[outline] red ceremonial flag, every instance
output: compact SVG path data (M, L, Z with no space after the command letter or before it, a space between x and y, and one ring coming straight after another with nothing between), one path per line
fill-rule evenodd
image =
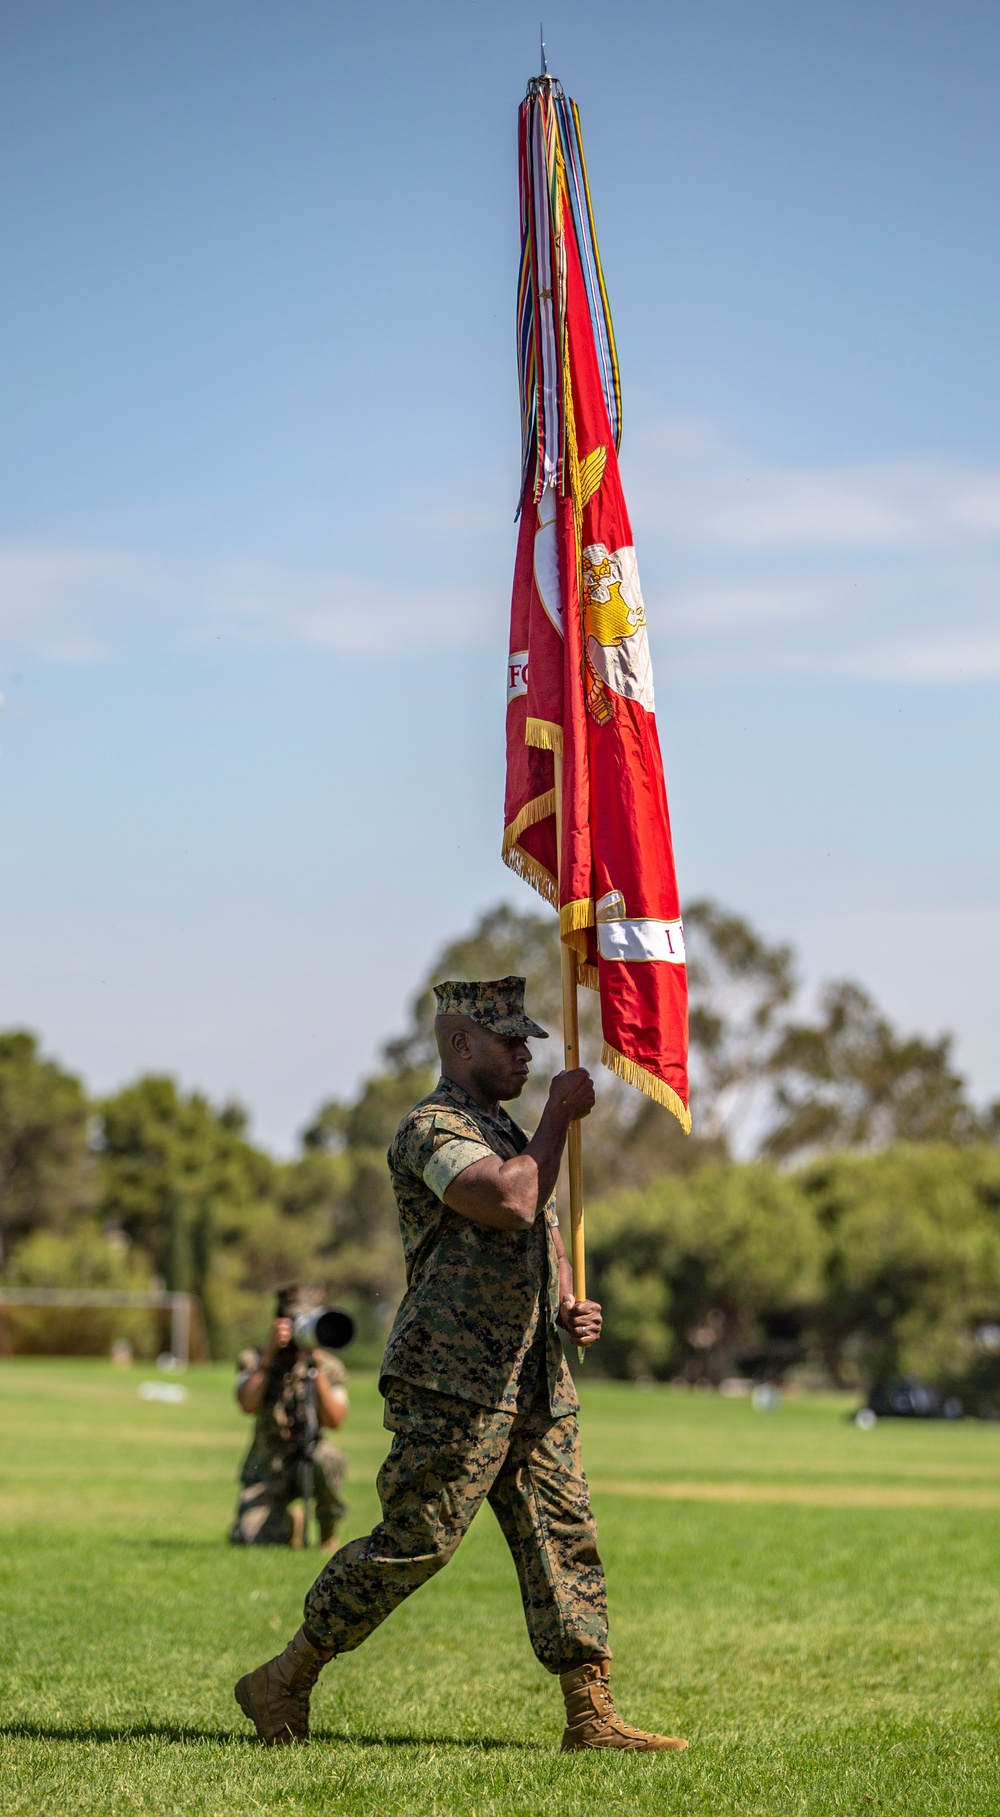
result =
M619 475L620 397L614 341L594 230L577 107L548 76L532 80L518 118L522 251L518 315L524 457L519 533L512 601L508 687L504 860L559 910L562 940L576 951L578 981L600 990L605 1066L667 1107L690 1129L687 1065L687 994L683 934L657 725L647 628L629 519Z

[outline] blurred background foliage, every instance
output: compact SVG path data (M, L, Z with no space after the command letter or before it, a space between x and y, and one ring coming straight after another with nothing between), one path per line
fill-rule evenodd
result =
M585 1141L591 1291L604 1301L607 1333L593 1366L619 1376L715 1383L736 1376L859 1386L882 1374L913 1374L963 1392L984 1412L1000 1407L1000 1106L974 1107L952 1062L950 1040L900 1034L856 982L831 981L804 1015L791 947L769 944L742 918L711 902L696 902L686 913L691 993L692 1138L664 1111L601 1070L598 998L581 992L582 1054L600 1082ZM151 1287L198 1293L213 1354L224 1355L263 1335L276 1285L305 1278L351 1309L360 1325L353 1360L374 1363L405 1283L385 1150L401 1117L435 1082L432 984L442 978L526 975L531 1013L559 1035L559 955L554 918L499 905L440 954L412 1003L407 1026L351 1102L322 1102L304 1128L296 1157L280 1161L253 1144L247 1114L153 1073L98 1101L24 1030L0 1035L0 1281L9 1286ZM115 1337L128 1337L140 1355L154 1354L163 1336L152 1314L8 1310L5 1340L17 1349L106 1350ZM537 1045L534 1075L515 1113L531 1129L559 1060L560 1041Z

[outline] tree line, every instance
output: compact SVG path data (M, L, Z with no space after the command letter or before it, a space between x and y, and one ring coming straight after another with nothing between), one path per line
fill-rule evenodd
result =
M971 1411L1000 1416L1000 1151L990 1146L911 1142L876 1151L830 1153L789 1171L768 1162L714 1163L680 1179L660 1176L641 1189L599 1198L588 1212L589 1272L605 1310L604 1365L612 1374L717 1384L733 1376L861 1388L875 1381L915 1376L960 1396Z
M599 1008L593 993L581 992L581 1050L599 1078L598 1106L587 1123L585 1146L591 1267L608 1316L603 1366L621 1374L720 1380L725 1374L805 1372L846 1383L886 1369L912 1369L945 1380L990 1375L983 1331L1000 1330L999 1106L975 1107L953 1063L950 1039L900 1034L863 988L847 980L827 984L812 1015L803 1015L792 948L766 941L746 920L706 900L688 909L693 1135L686 1138L669 1115L600 1069ZM533 1015L557 1034L560 1022L558 944L554 917L497 906L442 951L414 999L405 1028L351 1101L326 1100L303 1129L296 1158L281 1162L252 1142L247 1114L154 1073L97 1100L25 1030L0 1034L0 1277L6 1285L118 1287L162 1285L199 1294L213 1352L219 1355L260 1334L274 1284L308 1276L353 1310L372 1357L404 1286L385 1151L400 1117L434 1082L433 981L524 973ZM533 1078L515 1113L530 1129L559 1058L559 1040L537 1046ZM93 1317L62 1322L62 1344L88 1347L108 1332ZM157 1340L144 1314L104 1321L148 1349ZM51 1317L20 1315L19 1344L51 1342Z

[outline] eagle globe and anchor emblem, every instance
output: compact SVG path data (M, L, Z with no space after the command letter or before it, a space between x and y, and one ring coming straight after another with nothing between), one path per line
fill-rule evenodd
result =
M629 546L610 552L603 543L593 543L582 550L583 612L587 662L592 684L588 691L587 706L601 725L613 716L613 707L608 692L638 702L647 712L654 712L653 680L646 619L634 549Z
M610 694L633 700L652 714L655 704L647 625L634 548L630 545L612 551L602 542L586 545L581 552L583 625L588 676L587 707L598 724L606 724L615 714ZM533 567L536 588L545 612L561 637L564 633L556 528L555 488L549 484L538 501ZM582 462L579 470L581 505L586 504L600 486L606 461L606 450L600 446ZM508 701L527 691L527 651L517 651L509 657Z

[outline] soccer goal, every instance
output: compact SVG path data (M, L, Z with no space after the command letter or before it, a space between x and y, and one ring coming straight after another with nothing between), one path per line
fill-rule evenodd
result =
M204 1360L208 1355L200 1306L197 1296L191 1293L148 1290L92 1290L28 1288L24 1289L0 1287L0 1319L7 1308L36 1308L157 1310L168 1312L170 1319L170 1353L177 1365L183 1367L192 1360ZM198 1355L193 1359L192 1350Z

